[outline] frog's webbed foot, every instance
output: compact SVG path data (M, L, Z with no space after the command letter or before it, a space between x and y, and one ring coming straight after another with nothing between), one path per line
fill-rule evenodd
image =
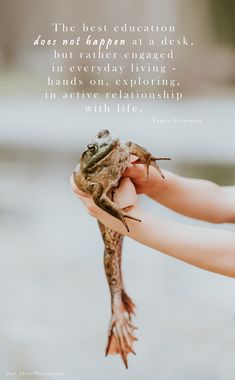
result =
M129 233L129 228L126 222L125 218L128 218L136 221L141 222L141 220L131 216L130 215L123 212L123 210L118 207L113 201L108 198L106 194L104 194L98 197L94 197L94 201L98 207L99 207L111 215L122 221L122 222Z
M108 339L105 354L108 355L116 354L120 354L125 365L128 369L127 357L128 353L132 352L131 353L135 354L133 347L133 342L138 339L134 336L133 332L136 327L132 323L128 317L125 312L121 311L114 311L112 315L109 328Z
M138 145L131 142L127 142L126 145L129 147L130 153L138 157L138 160L134 162L138 163L138 162L146 165L146 174L148 178L149 172L149 167L152 166L156 168L159 173L162 177L163 178L165 178L159 166L156 162L156 161L161 160L170 160L170 158L166 157L158 157L154 156L144 148Z

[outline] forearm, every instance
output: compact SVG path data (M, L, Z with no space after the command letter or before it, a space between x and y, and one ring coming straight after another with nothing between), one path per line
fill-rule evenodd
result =
M83 193L72 184L74 190L79 196L86 206L89 213L108 227L141 243L159 251L195 266L217 273L232 277L235 277L235 234L232 232L215 229L192 226L174 222L164 218L154 217L144 213L137 205L136 200L135 188L129 178L122 180L119 190L115 193L117 202L121 207L125 207L125 213L129 213L131 216L141 220L140 222L131 219L127 219L129 229L128 233L122 222L105 212L100 208L96 206L92 198ZM127 205L134 205L129 207Z
M142 216L142 223L137 223L131 220L130 227L130 231L129 236L139 242L161 252L190 264L206 270L231 277L235 277L235 236L232 232L215 229L192 226L182 224L171 221L164 218L155 217L146 214Z
M227 192L221 187L212 182L206 180L185 178L176 175L170 172L164 172L166 179L162 180L160 190L159 187L159 178L155 177L158 184L158 191L155 191L156 187L154 185L154 176L152 180L153 183L148 194L151 198L171 209L187 216L202 220L217 223L235 222L235 197L229 196ZM233 195L235 192L233 189Z

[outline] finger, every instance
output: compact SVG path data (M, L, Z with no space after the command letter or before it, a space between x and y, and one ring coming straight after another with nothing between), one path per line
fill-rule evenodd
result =
M130 160L131 158L131 163L135 163L139 158L136 156L135 155L131 155Z
M74 189L74 192L79 196L85 198L90 198L90 194L88 194L82 191L77 187Z
M116 192L115 193L115 203L117 203L121 209L132 207L135 203L136 199L136 193L135 188L130 178L122 178L120 182L119 186Z
M89 196L90 195L86 193L79 189L76 185L74 181L74 178L73 173L70 177L70 183L73 190L76 194L82 197L84 197L88 198Z
M90 202L89 198L84 197L79 195L79 198L83 203L86 207L87 208L91 207L90 206Z
M70 177L70 184L74 192L79 193L80 191L76 185L74 181L74 174L72 173Z
M143 164L130 164L124 172L123 175L123 177L129 177L135 179L135 178L139 178L145 176L145 168Z
M92 198L90 197L91 198L84 197L79 196L80 199L83 203L89 212L90 214L95 215L99 209L95 204Z

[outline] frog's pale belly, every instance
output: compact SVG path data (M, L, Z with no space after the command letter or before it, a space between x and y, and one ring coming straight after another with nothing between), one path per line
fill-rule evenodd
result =
M113 196L115 190L124 171L127 167L130 161L131 153L139 158L139 162L145 164L147 168L147 174L149 165L153 166L162 174L159 167L155 162L158 158L153 156L143 148L133 143L122 144L117 137L111 135L107 129L99 132L94 140L87 146L88 148L83 154L80 160L80 168L76 168L73 174L75 184L84 192L91 194L96 204L111 215L121 220L129 232L125 218L136 219L127 214L114 203ZM106 355L111 354L120 354L127 369L127 356L130 352L135 353L133 349L133 343L136 339L134 332L135 326L132 325L131 317L134 312L135 305L124 289L121 268L121 257L123 236L105 226L99 222L99 226L105 246L104 255L104 265L111 296L111 306L112 314L109 328L108 339L106 350Z

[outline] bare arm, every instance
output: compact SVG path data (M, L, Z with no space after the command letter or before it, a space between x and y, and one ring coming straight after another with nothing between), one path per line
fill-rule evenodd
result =
M149 215L145 215L141 218L143 222L138 225L133 226L130 233L131 237L143 244L160 251L168 255L200 268L213 272L231 277L235 277L235 234L229 231L198 227L174 222L165 218L155 217Z
M194 179L181 177L170 172L164 172L165 180L161 178L156 169L151 168L149 178L146 180L146 172L143 165L135 164L129 167L125 172L125 176L129 176L135 184L138 193L144 193L161 204L177 212L190 217L214 223L231 223L235 222L235 186L222 187L210 181L199 179Z
M128 220L128 225L130 230L129 234L121 222L103 211L95 205L91 197L82 193L73 185L74 189L86 206L90 214L109 227L119 232L124 235L126 235L143 244L190 264L206 270L231 277L235 277L235 235L233 232L209 228L204 228L177 223L164 218L154 217L143 212L137 205L137 199L134 187L128 178L123 180L117 194L117 200L120 206L125 207L131 204L133 205L128 212L133 216L140 218L143 221L140 223L132 220Z

